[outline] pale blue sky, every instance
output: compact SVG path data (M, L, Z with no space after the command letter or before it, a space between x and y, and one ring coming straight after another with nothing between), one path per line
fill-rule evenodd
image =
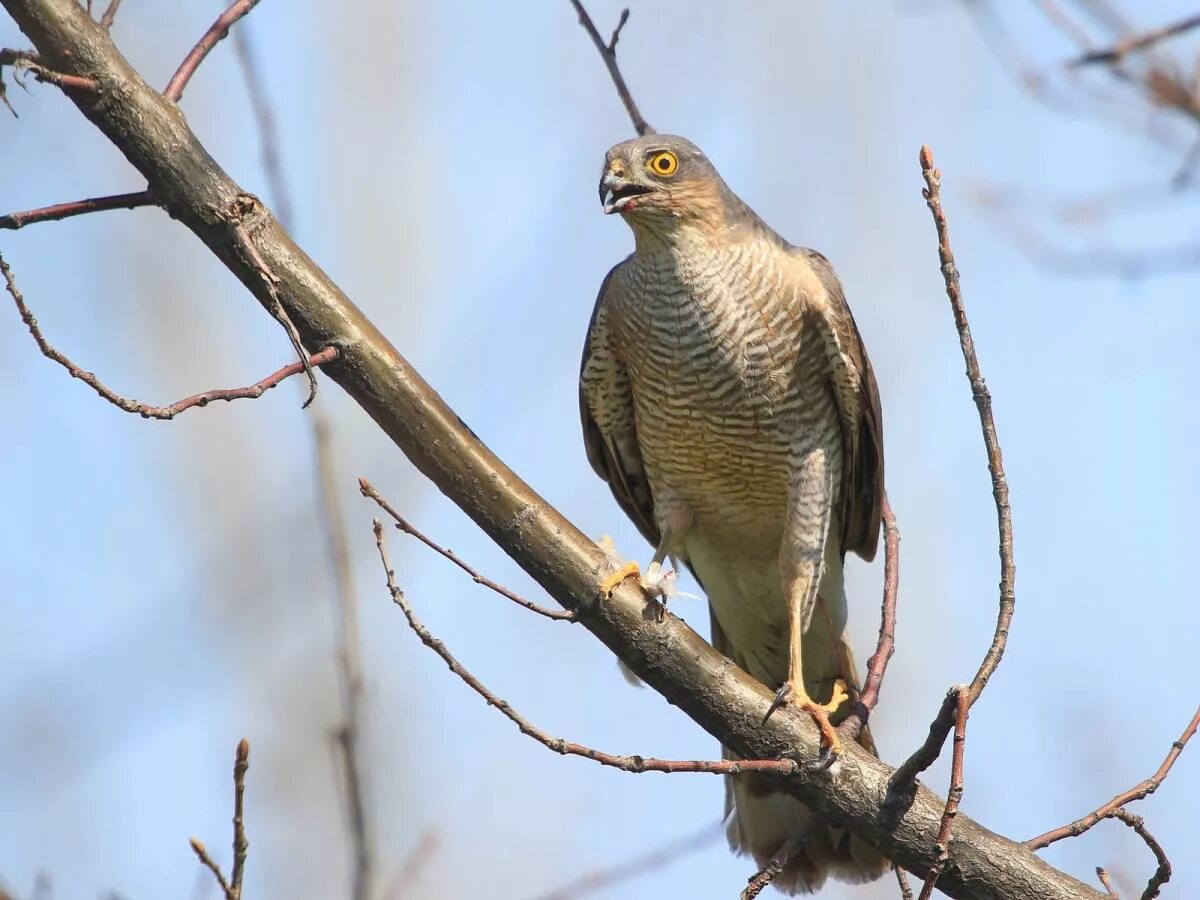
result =
M624 69L648 121L702 145L734 189L790 240L820 248L838 267L882 384L890 492L904 534L898 647L874 726L884 757L896 761L921 739L947 685L971 677L993 629L997 574L994 514L979 431L937 265L933 228L920 194L917 148L933 146L979 355L992 393L1012 491L1019 598L1008 657L971 718L963 810L994 830L1022 839L1077 816L1153 771L1195 707L1195 397L1200 370L1197 272L1136 280L1064 278L1035 267L972 201L981 186L1012 185L1051 197L1170 178L1179 158L1106 125L1036 105L999 65L958 2L880 5L869 14L831 2L706 5L663 0L637 5L619 46ZM312 462L296 386L158 424L117 412L39 355L12 311L0 324L2 469L5 652L0 667L0 879L22 893L45 870L61 896L189 897L198 871L186 839L194 834L227 858L232 747L250 737L248 897L341 896L347 873L330 733L337 719L329 587L313 510ZM594 187L604 150L631 131L601 64L565 0L541 4L335 4L263 2L247 20L274 101L296 204L296 236L495 451L587 532L646 552L584 460L575 405L578 355L598 282L632 244L624 224L600 214ZM721 782L704 776L632 776L548 754L475 699L411 634L386 597L356 479L365 474L419 525L507 585L537 595L529 581L409 465L353 404L326 382L363 611L369 718L366 748L381 881L386 881L425 828L438 830L442 847L411 896L524 898L718 817ZM200 243L163 213L143 209L6 232L0 246L50 339L117 389L158 404L211 387L252 382L289 359L287 340ZM607 651L580 629L541 621L489 595L398 535L391 540L400 581L422 618L480 677L547 731L618 753L713 758L715 742L652 692L627 688ZM52 87L9 90L21 118L0 123L1 211L140 187L137 175ZM256 134L230 46L219 46L188 88L183 109L213 154L247 188L266 196ZM144 75L161 85L215 14L213 5L126 2L113 35ZM1192 858L1200 762L1186 754L1164 789L1137 807L1177 863L1168 897L1200 896L1200 872ZM752 868L717 845L600 897L735 897ZM1102 864L1139 886L1154 868L1149 853L1115 823L1045 854L1085 880ZM1200 239L1193 192L1172 206L1097 227L1096 240L1131 247ZM851 631L864 660L876 630L882 564L851 563ZM1022 6L1009 21L1032 58L1052 63L1070 50ZM1183 0L1137 4L1148 26L1190 8ZM830 889L826 897L895 897L890 881L877 889ZM596 1L591 11L607 33L621 4ZM676 610L704 629L703 604L684 600ZM6 19L0 45L25 45ZM939 764L928 782L942 792L947 770Z

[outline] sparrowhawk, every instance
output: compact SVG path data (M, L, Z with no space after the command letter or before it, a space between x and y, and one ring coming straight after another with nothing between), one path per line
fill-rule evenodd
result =
M686 562L708 596L714 646L777 693L774 706L790 702L811 715L821 730L823 753L834 757L840 748L832 723L857 687L854 661L843 636L847 615L842 566L849 550L870 561L877 550L883 495L882 423L877 386L859 333L829 260L814 251L788 244L731 191L701 150L680 137L654 134L615 145L608 151L599 188L604 211L620 214L633 230L636 251L611 270L600 288L584 348L580 381L581 414L588 458L623 510L657 550L641 582L648 588L668 557ZM867 881L883 873L887 861L865 842L812 816L800 802L752 775L726 779L729 844L762 865L802 828L808 837L775 884L788 893L817 891L828 874L845 881ZM618 567L605 582L607 588L639 572L634 564Z

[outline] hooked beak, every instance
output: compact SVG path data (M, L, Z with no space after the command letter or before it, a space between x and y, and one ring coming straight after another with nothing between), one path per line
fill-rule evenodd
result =
M636 197L652 192L653 188L636 184L610 173L606 173L602 178L599 185L599 196L605 214L611 214L633 208L633 202Z

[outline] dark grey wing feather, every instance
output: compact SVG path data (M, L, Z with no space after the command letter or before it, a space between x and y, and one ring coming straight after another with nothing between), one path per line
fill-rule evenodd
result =
M637 439L632 393L624 366L613 350L613 336L608 324L607 303L611 303L611 294L619 289L615 275L623 262L612 269L602 282L588 328L581 361L579 399L584 442L588 460L598 475L607 482L618 504L652 546L657 546L660 540L651 494Z
M879 538L884 492L884 463L882 417L878 387L866 350L840 283L829 261L818 252L805 248L795 248L805 259L824 287L828 304L823 318L835 339L840 358L834 368L844 367L850 377L832 385L842 411L848 463L843 477L842 552L854 551L867 561L874 559ZM843 393L848 389L853 391L853 397Z

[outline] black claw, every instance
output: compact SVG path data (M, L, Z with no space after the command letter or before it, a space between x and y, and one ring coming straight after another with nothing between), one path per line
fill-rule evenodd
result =
M786 704L790 700L792 691L790 685L786 683L779 688L769 708L761 721L765 724L773 713Z
M818 758L814 765L814 771L822 772L830 769L838 759L838 754L831 751L829 747L822 745L819 752Z

